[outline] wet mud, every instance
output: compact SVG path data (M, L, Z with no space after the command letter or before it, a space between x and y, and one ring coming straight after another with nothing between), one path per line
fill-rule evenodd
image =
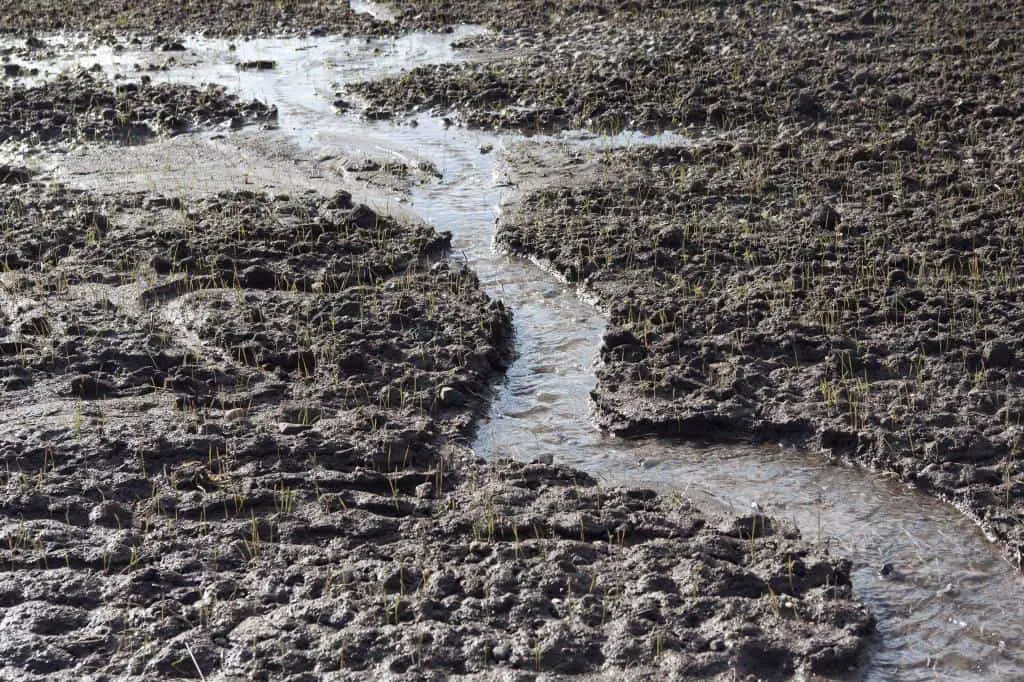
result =
M242 102L219 86L198 87L155 83L145 76L137 81L113 81L93 72L81 70L74 73L63 73L42 85L0 87L0 142L19 141L38 143L100 141L137 144L156 137L221 128L234 130L257 123L272 125L277 117L277 110L258 101Z
M1020 460L1020 241L1015 224L1019 201L1020 99L1016 85L1022 58L1011 39L1021 9L984 1L960 5L952 14L926 3L902 2L868 10L850 4L750 3L699 6L685 12L631 2L647 11L643 21L630 20L630 9L566 21L542 13L530 20L502 19L487 4L458 4L460 18L519 22L508 30L522 50L513 58L485 63L417 68L399 77L353 86L374 117L432 110L473 126L535 130L581 127L600 133L621 129L672 128L693 138L692 145L560 160L562 175L545 187L524 186L521 206L507 212L499 239L510 251L547 261L569 281L582 283L610 312L595 400L601 425L623 435L670 434L700 439L736 437L791 440L892 473L954 503L1002 542L1012 563L1022 565L1024 472Z
M0 651L0 675L6 679L449 679L531 679L548 676L732 679L739 674L771 679L844 674L860 664L875 621L851 593L851 564L801 540L795 529L758 513L725 520L704 514L683 499L640 489L604 488L582 472L546 464L477 460L464 445L513 357L511 310L484 294L475 273L447 257L451 236L410 219L399 220L320 178L315 190L274 186L272 173L219 177L236 186L211 193L187 178L132 191L118 189L116 157L133 125L163 136L269 120L273 102L243 104L225 89L109 80L75 71L35 85L4 85L8 133L0 149L15 162L0 167L0 412ZM9 14L7 30L79 29L111 13L146 28L180 18L152 4L127 16L115 5L71 5L58 15ZM111 164L90 189L73 188L37 171L64 153L52 141L110 145ZM324 21L318 9L274 25L258 11L250 21L208 18L199 6L176 26L234 32L304 29Z
M850 598L849 565L808 548L794 531L760 515L723 522L703 516L687 503L640 490L604 490L580 472L539 464L483 463L453 445L487 395L488 383L508 362L509 313L480 293L473 273L439 260L448 238L427 228L406 228L355 203L347 193L292 198L241 191L200 198L72 191L29 181L5 185L4 377L2 595L5 675L14 680L91 674L193 678L216 673L248 679L299 679L330 673L343 680L369 673L422 676L521 670L531 672L588 673L646 666L650 676L725 676L739 670L779 677L806 671L833 673L855 666L873 619Z
M88 33L105 38L128 36L160 39L168 51L176 51L181 35L196 34L234 37L273 34L372 34L381 31L382 24L368 14L354 11L346 2L325 3L308 0L289 0L285 2L248 2L237 0L214 2L209 0L191 1L185 4L171 0L160 0L142 3L115 0L107 2L76 2L11 0L6 2L0 31L30 35L55 32Z

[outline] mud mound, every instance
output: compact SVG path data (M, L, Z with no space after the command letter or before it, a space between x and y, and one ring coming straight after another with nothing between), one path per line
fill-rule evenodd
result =
M256 123L276 120L277 110L257 101L243 102L220 86L197 87L179 84L155 83L145 76L138 82L116 82L86 71L60 75L40 86L0 85L0 142L25 141L36 143L77 140L103 141L130 144L142 142L156 135L177 134L224 125L233 129Z
M97 34L116 33L198 33L211 36L228 36L293 33L375 33L382 27L369 16L352 11L347 2L326 3L309 0L289 0L285 2L251 2L240 0L174 2L169 0L142 3L120 0L94 2L47 0L35 1L13 0L5 4L5 11L0 23L1 30L31 32L80 31L87 30Z
M675 434L698 438L745 437L806 439L830 452L891 471L963 506L1018 553L1021 540L1021 431L1015 411L1023 399L1019 283L1024 275L1013 255L1022 247L1012 202L971 199L972 188L993 182L988 170L964 168L953 159L895 147L865 150L855 145L803 145L784 155L747 144L720 143L693 147L615 152L572 166L577 181L528 192L514 211L506 212L498 240L509 250L542 258L570 280L585 284L609 310L611 324L604 338L596 399L602 425L622 435ZM894 196L890 179L895 169L903 169L901 193ZM836 173L828 178L808 170L809 164Z

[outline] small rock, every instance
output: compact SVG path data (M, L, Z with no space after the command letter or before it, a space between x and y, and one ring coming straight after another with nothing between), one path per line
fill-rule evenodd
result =
M889 288L906 285L909 281L909 277L905 271L900 269L893 269L888 275L887 280L887 284Z
M462 406L466 404L467 400L467 396L462 392L454 387L444 386L439 390L439 398L441 403L446 406Z
M169 259L161 255L153 255L149 262L150 267L158 274L165 275L170 273L173 269L173 265Z
M859 14L858 20L862 25L871 26L877 24L876 9L869 9Z
M982 359L987 367L1007 367L1012 364L1014 357L1014 351L1007 343L999 341L992 341L984 345L982 352Z
M261 71L266 70L271 70L275 69L277 65L275 61L271 60L251 60L249 61L241 62L237 64L237 69L242 71L255 70Z
M43 315L33 315L21 321L18 327L21 334L27 336L47 336L53 331L48 320Z
M639 339L630 331L623 329L616 329L605 333L603 340L603 345L605 349L610 350L620 346L631 345L640 345Z
M181 199L177 197L155 196L150 196L143 200L143 208L147 210L155 210L164 208L168 208L174 210L182 210L183 206Z
M4 77L16 77L20 75L22 71L21 65L14 63L8 63L4 65Z
M113 383L101 378L88 375L79 375L71 379L70 386L70 392L72 396L78 397L84 399L94 399L106 397L116 392L116 388Z
M657 240L660 247L675 249L682 246L685 240L685 232L680 228L676 226L669 226L661 230L658 234Z
M89 230L94 231L97 237L101 237L109 228L110 223L109 219L106 215L92 211L82 214L82 225Z
M905 111L912 104L913 100L910 98L899 93L890 93L886 98L886 105L897 111Z
M171 486L177 490L194 490L209 491L217 487L217 482L204 463L199 461L185 461L171 472Z
M824 111L822 106L814 95L806 91L798 93L793 101L792 106L793 111L804 116L811 118L818 118L823 115Z
M349 209L353 208L352 196L350 192L342 190L338 190L325 204L325 208L330 209Z
M234 408L226 411L223 416L224 420L229 421L236 421L244 419L247 415L247 410L244 408Z
M789 158L795 155L796 151L796 147L792 143L786 142L780 142L772 146L773 153L782 158Z
M178 52L185 51L185 47L184 44L178 41L167 41L162 44L160 48L162 52Z
M311 428L311 424L303 424L286 422L278 423L278 430L283 435L295 435L306 431Z
M911 135L904 135L894 140L892 144L893 148L898 151L909 152L916 152L918 149L918 144L916 138Z
M26 379L19 377L6 377L0 383L0 392L5 392L25 390L29 387L29 385Z
M123 528L130 527L132 522L132 513L121 504L111 501L105 501L96 505L90 510L89 517L89 521L94 525L115 528Z
M479 152L482 154L487 154L493 151L493 145L489 144L484 144L479 147Z
M836 228L841 223L841 215L829 204L823 204L816 211L812 219L812 224L820 229L831 230Z
M258 265L254 265L246 268L239 274L239 284L244 288L264 290L274 289L277 284L277 276L275 272L264 266Z
M23 184L29 182L31 175L28 169L4 164L0 166L0 184Z

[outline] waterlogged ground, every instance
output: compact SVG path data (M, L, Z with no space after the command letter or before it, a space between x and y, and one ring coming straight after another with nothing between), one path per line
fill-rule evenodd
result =
M6 44L7 142L0 144L4 274L2 299L4 512L0 594L4 679L101 677L263 679L529 679L561 677L668 679L829 677L990 679L1020 675L1020 580L966 519L904 487L788 450L750 446L703 449L660 440L633 444L605 437L588 422L587 393L593 388L599 422L629 435L693 421L688 395L731 420L729 429L681 430L688 436L749 435L800 440L819 426L871 435L870 400L851 425L843 381L823 407L793 385L766 386L739 412L736 384L695 377L671 395L656 390L668 367L708 370L661 354L655 321L621 315L614 300L681 306L671 320L705 315L689 336L707 341L711 324L741 320L727 305L704 311L733 244L707 234L753 212L824 222L822 248L850 239L870 254L870 206L843 204L852 187L871 187L881 166L852 166L840 190L815 186L817 175L757 126L732 130L734 119L782 116L781 141L801 149L829 149L828 108L729 105L725 81L704 78L708 57L741 67L746 52L732 43L759 32L827 37L851 49L875 31L898 47L909 5L884 13L760 5L679 13L667 3L560 5L403 2L330 9L292 2L240 18L232 4L214 20L203 2L179 16L157 3L128 13L111 4L12 14L7 28L28 29ZM531 141L446 129L457 119L485 127L695 127L682 137L568 135ZM975 479L952 486L962 500L998 485L1014 501L1015 459L971 463ZM534 265L491 251L495 205L505 199L499 240L585 287L604 313ZM128 34L71 37L85 20L131 24ZM771 63L806 75L815 63L786 41L785 54ZM685 296L661 295L678 266L695 268ZM501 35L466 26L441 35L403 33L463 21L504 29ZM956 415L976 431L988 423L968 400ZM676 37L719 30L717 51ZM920 435L925 428L904 412L892 431ZM887 206L923 200L902 183ZM776 197L790 190L816 198L793 207ZM775 415L799 410L808 432ZM604 336L596 387L590 363ZM825 274L798 272L810 291ZM923 274L905 265L905 278L900 293ZM733 265L741 274L763 263L756 257ZM678 82L665 80L665 59L674 60ZM1012 18L978 7L997 26ZM230 38L252 33L314 37ZM1003 378L1012 386L1013 344ZM397 116L399 125L361 120Z
M842 673L856 666L875 621L851 595L851 564L801 540L795 528L759 513L709 517L681 498L599 485L582 472L541 463L483 462L461 445L513 355L511 311L483 291L476 274L447 254L450 234L379 210L379 198L437 180L441 170L354 143L331 158L292 160L274 127L302 126L299 112L237 96L228 89L170 79L171 63L126 76L122 50L85 49L100 66L67 75L47 74L59 60L45 56L10 74L0 206L3 210L2 402L3 514L0 573L4 679L158 678L303 679L424 678L571 675L697 678ZM197 42L190 58L201 82L225 62L236 79L251 66L228 59L229 47ZM368 181L375 186L373 208L344 188ZM330 117L345 104L313 91ZM276 70L271 60L251 64L252 70ZM54 38L63 60L75 49ZM325 60L322 71L345 75Z
M593 4L569 22L555 5L532 15L527 1L501 9L489 3L449 3L452 16L511 29L519 43L517 54L501 61L420 67L393 78L353 85L375 117L428 110L456 117L468 126L538 130L583 127L598 131L657 128L687 131L691 143L600 155L570 149L540 185L525 184L519 205L507 212L497 238L505 249L542 260L597 298L610 316L594 398L600 424L621 435L671 434L700 439L747 437L790 440L890 472L955 504L1001 541L1012 564L1021 566L1023 471L1019 455L1021 386L1019 233L1020 53L1012 46L1021 7L991 2L961 3L952 15L927 3L903 2L868 11L846 2L828 6L757 3L674 11L669 3ZM419 13L406 5L405 19L444 24L445 13ZM526 151L527 177L545 152Z
M3 602L4 676L8 679L75 679L94 674L147 679L225 675L248 679L360 678L366 675L451 676L514 670L610 674L626 668L657 678L842 671L854 665L874 621L850 596L850 565L802 542L796 529L758 514L724 520L706 517L683 499L661 498L650 490L601 488L583 472L540 464L484 463L452 445L487 395L487 381L508 365L510 315L464 267L439 260L450 239L425 226L405 226L352 201L350 194L288 196L243 190L189 198L141 193L98 193L36 183L8 170L3 195L5 237L3 406L4 514L0 598Z

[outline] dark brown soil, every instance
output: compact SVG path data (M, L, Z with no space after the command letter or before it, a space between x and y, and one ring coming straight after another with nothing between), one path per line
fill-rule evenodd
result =
M669 2L641 3L513 3L449 2L451 17L517 28L520 51L503 61L419 67L402 76L352 88L368 100L373 116L401 115L413 109L452 110L469 126L532 129L587 127L598 131L709 126L717 132L754 125L764 137L780 143L794 127L817 126L819 137L847 137L858 140L906 132L961 142L973 134L989 139L1011 133L1020 108L1020 94L1014 86L1023 64L1013 38L1022 20L1020 3L970 2L950 7L907 0L868 10L861 3L839 2L825 6L790 2L695 3L684 10ZM418 23L444 25L447 14L425 10L416 15ZM420 3L398 2L419 9Z
M286 0L271 2L243 0L154 0L147 2L120 0L89 2L82 0L4 0L0 17L0 31L30 33L66 31L99 34L164 34L173 38L190 32L210 36L234 36L295 33L372 34L381 31L382 25L367 14L353 12L346 2L321 2L314 0Z
M0 168L0 553L0 679L148 679L516 679L581 675L596 679L773 679L842 675L858 665L874 622L850 592L850 564L800 540L794 530L761 515L722 520L703 515L685 501L642 490L603 489L581 472L539 464L476 461L463 446L511 356L511 312L484 294L474 273L445 259L450 235L376 213L343 190L328 194L241 190L180 196L159 186L144 192L74 190L34 178L22 159ZM5 155L55 153L47 141L142 142L152 136L273 119L271 105L239 102L223 90L109 82L95 75L75 73L33 88L4 86L0 145ZM5 4L0 27L25 33L51 30L143 32L148 40L191 31L222 35L380 29L340 3L140 4L135 3ZM431 168L394 168L390 175L431 174ZM532 5L513 7L524 22Z
M243 102L220 86L197 87L178 84L154 83L145 75L138 81L111 81L102 74L84 71L63 73L41 85L0 85L0 143L11 141L27 141L35 143L101 140L135 145L158 135L171 135L223 126L236 129L255 123L274 123L277 117L276 109L257 101Z

